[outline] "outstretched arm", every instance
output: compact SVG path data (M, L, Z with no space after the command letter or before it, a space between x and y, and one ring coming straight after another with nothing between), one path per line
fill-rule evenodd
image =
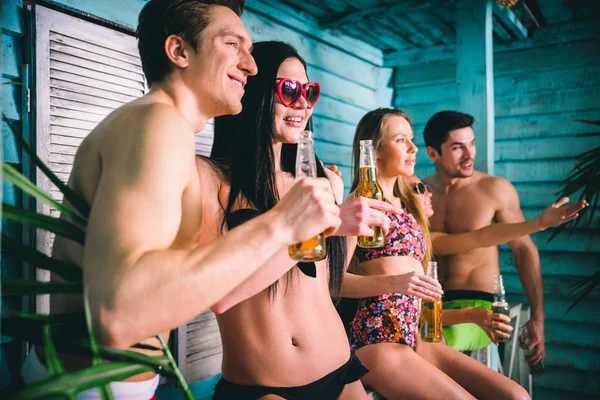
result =
M511 320L508 316L502 314L496 313L482 307L469 307L460 309L446 309L442 311L442 320L444 326L448 326L466 323L474 323L481 327L492 341L497 345L497 338L501 338L510 339L510 332L514 329L509 325Z
M280 204L269 212L235 229L209 246L190 250L177 243L182 215L182 196L199 177L195 166L193 131L185 119L177 112L164 106L150 106L149 112L136 118L136 125L145 127L120 139L118 143L106 143L101 149L103 169L89 221L83 263L85 284L88 289L92 316L99 339L104 343L117 348L125 348L154 335L172 329L197 315L211 306L257 269L279 249L288 243L308 238L330 226L338 226L337 209L331 216L322 207L325 185L317 180L308 180L296 189L296 198Z
M570 221L578 216L578 212L588 205L583 200L573 204L564 206L570 200L565 197L547 207L539 217L528 221L512 223L498 223L492 224L480 229L458 234L448 234L441 232L432 232L432 243L435 254L441 255L456 254L468 251L474 248L496 246L535 232L544 230L552 226L561 224Z

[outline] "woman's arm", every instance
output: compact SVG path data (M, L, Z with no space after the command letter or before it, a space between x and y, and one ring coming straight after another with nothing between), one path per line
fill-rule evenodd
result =
M442 311L442 316L443 326L448 326L466 323L474 323L484 330L491 340L495 343L497 338L510 338L510 332L514 329L509 325L511 320L508 316L490 311L490 310L480 307L468 307L460 309L448 309Z
M577 217L579 211L587 206L587 203L583 200L573 204L562 207L568 202L569 198L563 198L546 208L539 218L517 223L495 223L474 231L456 234L448 234L441 232L431 232L432 243L435 255L445 255L461 253L477 248L482 247L496 246L535 232L544 230L551 226L561 224L569 221Z

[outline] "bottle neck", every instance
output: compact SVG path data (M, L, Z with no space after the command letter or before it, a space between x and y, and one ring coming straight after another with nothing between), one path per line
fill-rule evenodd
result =
M295 174L296 180L308 177L317 177L316 167L316 163L314 151L314 141L312 138L312 134L307 134L306 131L301 134L297 147L297 152Z
M426 271L426 275L436 280L437 282L438 278L438 269L437 262L429 262L427 265Z
M501 275L497 275L495 276L494 277L494 302L499 302L504 303L506 302L505 297L505 288L504 290L503 280Z

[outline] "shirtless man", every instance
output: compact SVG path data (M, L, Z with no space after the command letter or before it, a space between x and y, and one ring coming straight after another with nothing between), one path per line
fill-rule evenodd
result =
M443 111L432 116L425 127L424 133L428 156L436 165L436 174L423 180L431 187L433 195L432 200L435 213L430 220L432 231L458 233L478 229L495 222L524 222L517 192L513 185L505 179L499 178L474 170L474 160L476 152L474 132L472 128L473 117L459 112ZM497 246L480 248L458 254L440 257L440 278L445 294L444 306L455 307L481 306L485 303L490 308L493 301L493 275L499 273L499 251ZM529 348L535 347L535 352L528 359L536 363L542 360L545 354L544 339L544 321L543 288L538 250L528 235L507 243L514 254L516 266L531 308L531 319L526 323L532 340ZM460 350L474 350L484 347L491 342L483 330L474 324L461 324L444 328L444 335L450 346Z
M202 130L209 117L239 113L247 77L258 73L251 53L251 40L239 17L245 2L230 0L151 0L141 10L138 29L139 47L144 73L151 89L148 94L111 112L84 140L77 152L68 185L91 205L85 247L58 237L53 250L55 258L82 265L95 333L101 343L117 348L127 348L140 341L160 348L154 336L161 333L167 338L168 332L206 310L252 274L281 247L307 239L321 232L334 230L340 223L329 182L324 179L305 179L295 184L272 210L233 230L209 245L198 247L200 231L206 216L198 205L217 194L203 192L196 170L194 134ZM159 378L150 372L110 385L116 398L152 398ZM27 383L49 377L41 351L32 351L22 368ZM82 311L82 296L52 296L52 312ZM68 370L90 365L87 361L63 357Z

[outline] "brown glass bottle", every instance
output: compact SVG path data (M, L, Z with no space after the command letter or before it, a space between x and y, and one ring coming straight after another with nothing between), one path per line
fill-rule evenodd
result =
M296 180L308 177L316 177L316 162L314 150L313 132L306 130L301 133L297 149L296 167L295 176ZM326 256L326 244L325 235L322 233L314 237L299 243L290 245L288 251L291 258L300 262L311 262L323 260Z
M360 140L360 154L359 163L360 171L359 182L354 195L358 197L363 197L380 200L383 200L383 193L381 188L377 182L373 146L371 140ZM374 248L383 247L385 243L385 237L382 228L378 226L373 226L374 236L358 236L357 245L363 248Z

